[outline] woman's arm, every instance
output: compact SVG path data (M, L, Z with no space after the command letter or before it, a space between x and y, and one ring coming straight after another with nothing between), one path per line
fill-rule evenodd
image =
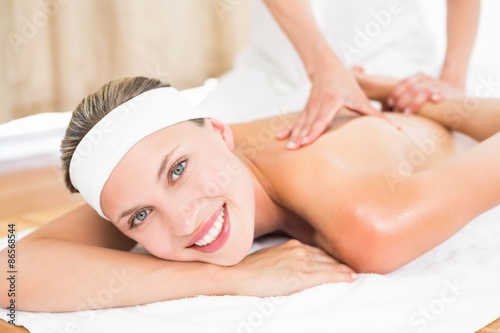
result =
M449 128L463 133L479 141L482 141L492 136L500 130L500 99L491 98L483 99L473 97L459 99L447 100L437 103L425 103L420 109L418 114L431 119Z
M366 257L359 257L347 262L360 271L384 273L390 272L402 266L443 242L480 214L500 204L500 133L497 133L464 153L439 166L423 171L416 172L407 177L400 176L400 182L390 188L389 183L381 196L379 186L377 193L366 193L367 196L374 199L365 210L372 213L364 217L365 230L369 230L365 249Z
M240 264L230 267L224 267L198 262L174 262L164 260L148 255L127 252L135 243L120 233L114 226L97 215L89 206L85 205L43 226L17 243L17 277L19 282L16 289L16 305L19 310L32 311L70 311L128 306L193 296L198 294L209 295L233 294L263 296L289 294L321 283L337 281L351 281L352 270L339 264L322 251L297 242L290 242L280 246L259 251L245 258ZM8 261L6 248L0 254L2 266ZM0 289L1 295L7 295L8 283L2 283ZM0 303L2 307L8 306L8 298L2 297Z
M365 247L362 256L352 251L346 251L340 259L350 264L353 268L363 271L385 273L398 268L431 249L450 237L476 216L500 204L500 175L497 171L500 167L500 99L463 98L458 100L435 103L426 103L419 109L419 114L432 119L450 128L456 129L481 141L478 145L443 164L423 171L400 175L395 169L391 184L387 180L376 186L368 187L364 195L374 199L361 210L369 213L359 218L357 224L362 226ZM358 75L361 86L365 88L368 95L383 101L394 86L396 80ZM408 155L400 158L407 159Z
M121 234L113 225L96 214L89 206L85 205L41 227L18 242L17 247L18 284L16 292L18 309L29 311L68 311L126 306L186 296L192 293L216 293L215 285L199 284L187 285L181 280L195 270L216 280L217 266L196 264L177 267L176 263L167 263L150 256L125 252L131 248L135 243ZM5 262L5 251L1 251L1 263ZM2 307L6 299L2 297ZM2 295L6 295L5 291L1 290ZM150 288L155 285L159 288Z

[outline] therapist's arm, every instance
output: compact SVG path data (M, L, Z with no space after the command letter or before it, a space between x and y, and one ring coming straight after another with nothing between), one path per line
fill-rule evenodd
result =
M479 19L480 4L480 0L447 0L447 45L446 54L443 65L440 80L444 81L465 92L465 86L468 67L470 57L475 41Z
M465 91L465 87L469 61L475 40L479 18L480 0L447 0L447 42L446 53L439 79L433 78L425 74L420 73L400 82L391 93L388 104L396 110L403 111L407 113L415 113L426 101L437 102L447 99L461 97Z
M270 11L297 51L303 63L312 84L310 95L304 110L295 122L278 135L278 139L290 139L286 148L295 149L311 143L319 137L330 124L335 115L340 111L341 107L345 106L359 113L381 117L381 114L372 108L369 101L360 88L351 72L346 69L336 54L332 51L315 22L309 2L305 0L264 0Z

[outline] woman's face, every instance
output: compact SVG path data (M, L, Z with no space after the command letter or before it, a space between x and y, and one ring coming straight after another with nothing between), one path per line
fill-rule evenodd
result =
M233 139L231 131L226 125L216 120L206 119L203 127L188 121L162 129L144 138L130 149L112 172L103 189L101 196L101 206L104 213L124 234L138 242L152 254L161 258L178 261L201 261L221 265L232 265L241 261L249 249L253 240L254 232L255 202L252 176L246 167L231 151L233 147Z

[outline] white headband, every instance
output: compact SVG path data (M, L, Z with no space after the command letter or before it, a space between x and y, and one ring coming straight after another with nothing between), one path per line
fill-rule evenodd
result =
M186 120L210 117L207 113L193 106L185 100L177 90L171 87L165 87L147 91L131 99L115 108L97 123L84 137L78 145L70 162L69 173L73 186L77 188L87 203L97 211L103 218L108 219L102 211L100 203L100 196L105 183L113 170L130 148L145 137L163 128Z

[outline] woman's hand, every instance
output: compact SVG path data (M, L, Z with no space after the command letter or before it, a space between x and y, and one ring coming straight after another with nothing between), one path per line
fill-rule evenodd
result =
M447 99L459 97L463 97L464 93L463 88L458 88L442 80L438 80L430 77L424 74L417 74L404 80L403 80L393 89L387 101L388 106L393 108L396 111L413 114L417 112L424 103L428 101L433 102L438 102Z
M296 149L313 142L327 129L333 119L342 107L346 107L363 115L370 115L380 117L384 116L372 107L368 99L361 89L352 73L344 67L331 51L327 50L317 56L314 68L308 72L312 85L309 99L303 111L296 121L281 132L276 137L281 140L289 138L287 149Z
M267 248L254 252L237 265L224 268L230 272L230 283L235 284L231 287L236 295L268 296L287 295L318 285L329 282L350 282L356 279L355 271L345 265L340 263L323 251L318 248L306 245L296 240L291 240L281 245Z

